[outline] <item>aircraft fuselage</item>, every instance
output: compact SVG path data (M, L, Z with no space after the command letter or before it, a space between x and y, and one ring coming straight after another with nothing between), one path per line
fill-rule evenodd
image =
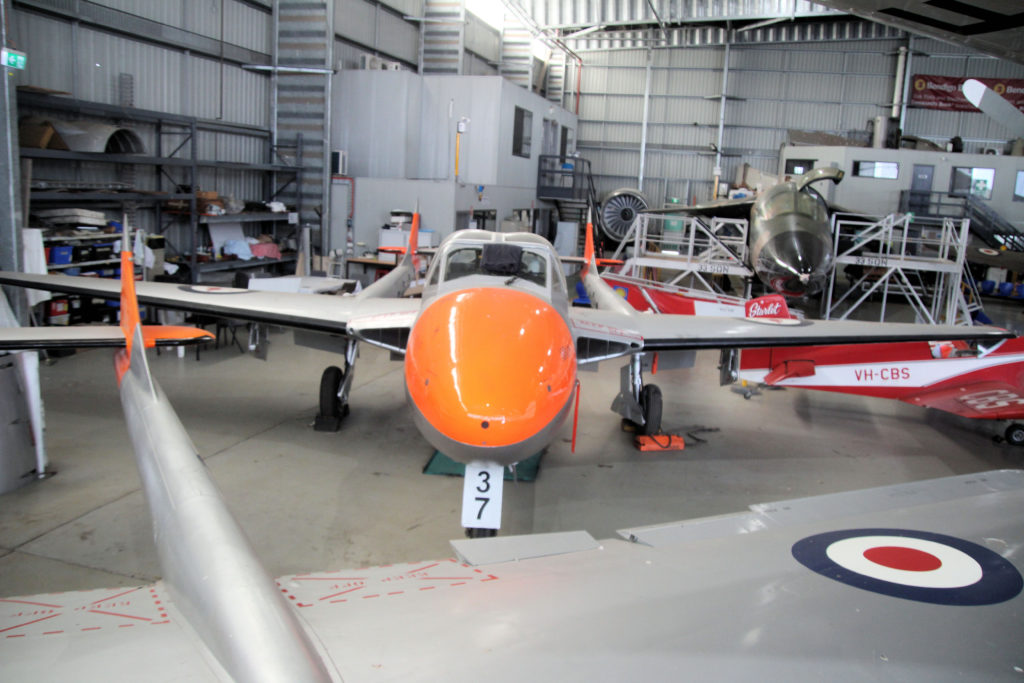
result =
M808 180L808 174L797 180L780 183L763 192L751 207L749 227L750 257L753 269L763 283L777 293L792 297L813 295L823 290L833 261L833 245L827 207L820 195L807 188L808 183L821 179L835 179L832 175L822 174Z
M556 253L547 241L530 234L511 235L479 231L461 231L444 242L429 269L422 308L410 332L405 359L405 386L418 429L437 450L461 462L484 461L510 465L543 450L555 437L569 413L576 384L577 359L574 335L569 322L566 286Z

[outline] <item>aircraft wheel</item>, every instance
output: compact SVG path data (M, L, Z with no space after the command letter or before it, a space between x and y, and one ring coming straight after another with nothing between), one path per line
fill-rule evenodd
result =
M341 421L348 413L348 405L342 401L338 394L345 377L344 371L334 365L325 369L321 377L319 399L319 412L314 423L314 429L318 431L335 432L339 430Z
M643 425L638 427L639 434L644 435L650 435L659 433L661 428L662 412L662 397L660 388L652 384L648 384L643 387L640 397L640 402L645 422Z
M494 537L498 534L496 529L477 528L466 528L465 533L467 537L472 539L477 538L487 538Z
M1018 446L1024 445L1024 424L1014 423L1008 427L1004 433L1004 437L1007 443L1011 445Z
M336 366L330 366L324 370L321 378L319 399L320 403L320 414L329 417L341 417L344 408L338 395L342 383L344 379L344 372Z

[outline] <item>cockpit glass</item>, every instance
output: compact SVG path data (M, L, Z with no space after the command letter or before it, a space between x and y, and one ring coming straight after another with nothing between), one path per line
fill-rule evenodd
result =
M482 249L478 246L458 246L449 251L445 260L444 281L450 281L470 275L481 274L488 274L481 265L482 257ZM520 256L519 270L511 278L526 280L543 287L547 285L547 255L523 249Z
M530 281L541 286L545 286L546 282L546 257L543 255L524 250L522 254L519 277Z
M482 272L480 268L481 254L481 248L477 247L458 247L449 252L445 265L445 281L448 281Z

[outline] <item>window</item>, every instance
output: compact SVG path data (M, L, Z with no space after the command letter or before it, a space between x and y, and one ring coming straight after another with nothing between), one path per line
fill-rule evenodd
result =
M970 195L984 199L991 199L995 170L991 168L954 167L951 178L950 187L950 194L958 196Z
M897 179L898 175L898 162L866 161L854 161L853 166L853 176L886 179Z
M532 123L532 112L517 106L515 109L513 139L513 155L530 159L531 153Z
M1024 171L1017 171L1016 180L1014 188L1013 199L1015 201L1024 201Z
M785 167L784 171L785 175L799 176L813 169L816 162L814 159L787 159L785 163Z
M559 155L564 162L565 157L574 151L574 133L573 129L564 126L561 131L560 150Z

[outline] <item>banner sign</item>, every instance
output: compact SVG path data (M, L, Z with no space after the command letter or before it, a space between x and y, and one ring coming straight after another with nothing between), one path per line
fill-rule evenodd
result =
M970 77L958 77L927 75L914 75L912 79L910 105L925 108L952 111L978 111L963 95L961 85ZM1003 97L1020 110L1024 111L1024 79L975 78Z

